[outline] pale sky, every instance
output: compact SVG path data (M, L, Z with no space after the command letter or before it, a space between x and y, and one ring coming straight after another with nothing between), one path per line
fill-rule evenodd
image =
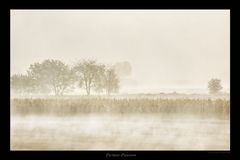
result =
M29 65L35 62L40 62L46 59L58 59L70 64L74 63L79 59L93 59L103 63L112 64L122 61L129 61L132 67L132 74L128 81L132 84L132 88L143 87L151 89L164 88L201 88L206 89L208 81L212 78L218 78L222 80L222 84L224 88L229 88L230 80L230 10L11 10L11 74L24 73L28 69Z

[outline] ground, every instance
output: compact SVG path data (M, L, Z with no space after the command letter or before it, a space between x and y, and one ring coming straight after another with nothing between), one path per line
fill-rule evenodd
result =
M11 150L27 150L31 149L36 150L119 150L230 150L230 124L229 120L210 118L203 118L191 116L178 116L174 115L170 117L152 113L150 114L84 114L76 116L67 117L49 116L11 116Z

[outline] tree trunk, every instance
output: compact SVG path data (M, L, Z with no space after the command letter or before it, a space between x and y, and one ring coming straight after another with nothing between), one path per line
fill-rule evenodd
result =
M90 88L89 86L87 94L90 95Z
M86 88L87 95L90 95L90 87L88 85Z

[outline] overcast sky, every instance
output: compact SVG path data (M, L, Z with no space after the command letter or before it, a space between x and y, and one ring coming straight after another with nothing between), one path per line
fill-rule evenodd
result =
M218 78L222 80L222 84L224 88L229 88L230 78L230 10L140 10L39 10L11 10L11 74L24 73L32 62L40 62L45 59L59 59L69 64L73 63L78 59L95 59L100 62L112 64L121 61L129 61L132 67L132 74L129 78L135 86L142 86L150 88L174 88L178 87L201 88L206 88L208 81L212 78Z

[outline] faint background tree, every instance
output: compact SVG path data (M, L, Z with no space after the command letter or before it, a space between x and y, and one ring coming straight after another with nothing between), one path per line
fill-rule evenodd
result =
M37 63L31 64L28 71L27 71L29 76L33 78L37 83L38 87L42 88L40 89L45 91L48 89L54 93L56 95L63 95L66 90L72 86L75 80L74 72L65 64L62 62L58 60L46 60L41 63Z
M116 73L119 77L119 78L123 78L131 75L132 69L130 63L126 61L122 62L117 62L113 67Z
M219 79L211 79L208 83L208 87L210 94L215 94L219 93L222 88L221 84L221 80Z

